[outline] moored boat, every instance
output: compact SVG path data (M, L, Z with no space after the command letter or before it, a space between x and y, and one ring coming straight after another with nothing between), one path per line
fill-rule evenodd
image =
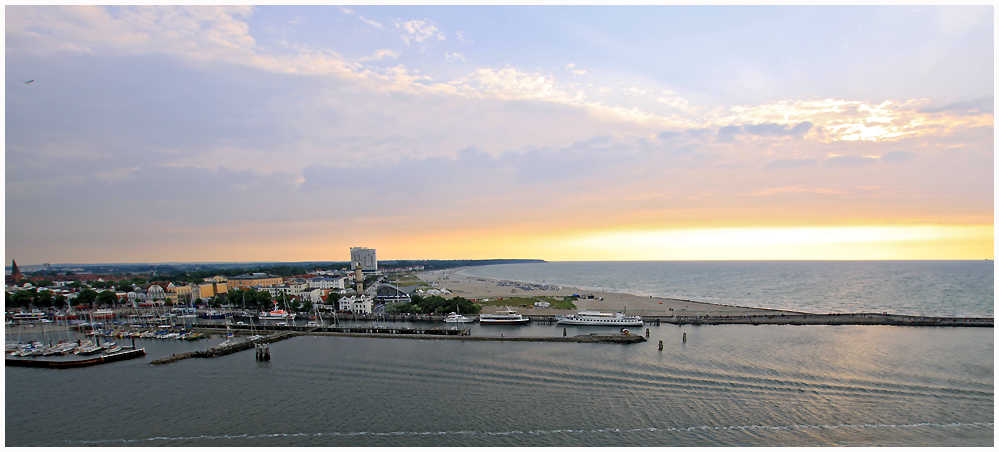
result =
M40 320L46 317L46 315L44 312L37 310L33 310L29 312L18 312L13 315L13 320Z
M456 312L452 312L445 318L444 323L469 323L473 321L473 319L462 315Z
M507 307L505 310L500 310L493 314L481 314L479 317L480 324L524 324L529 323L530 319L525 317L524 317Z
M566 315L557 317L557 323L567 325L617 326L642 326L644 323L640 316L626 316L620 312L610 313L595 311L580 311L576 314Z
M294 314L289 313L283 310L274 310L267 312L260 312L258 318L261 320L285 320L289 319L294 318Z

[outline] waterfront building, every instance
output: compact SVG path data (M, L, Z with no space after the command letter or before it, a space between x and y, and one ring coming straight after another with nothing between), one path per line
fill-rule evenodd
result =
M248 288L252 286L268 286L283 285L283 279L279 276L269 275L265 273L250 273L228 278L227 283L228 287L235 288Z
M359 296L341 297L339 300L339 311L345 311L357 314L372 314L373 301L372 298L364 295L357 295Z
M278 298L285 297L290 300L293 299L308 300L314 303L321 303L325 291L322 289L314 289L309 287L307 283L303 282L299 282L278 286L252 286L249 288L259 292L267 292L273 299L277 300Z
M403 286L398 286L384 283L377 286L375 290L376 299L380 302L390 303L403 302L411 302L411 295L419 285Z
M148 301L162 302L166 299L167 295L165 288L159 284L150 284L146 290L146 297Z
M341 290L345 289L345 283L344 278L318 277L313 278L309 278L307 282L310 288L317 289L337 289Z
M369 271L373 272L378 270L376 250L363 247L351 247L350 250L351 266L351 270L356 270L359 264L362 271Z

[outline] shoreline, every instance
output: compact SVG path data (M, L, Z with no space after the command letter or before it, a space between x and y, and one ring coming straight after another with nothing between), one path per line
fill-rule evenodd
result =
M453 295L477 300L519 297L526 298L581 296L575 303L577 310L548 308L521 308L526 310L518 312L524 315L562 315L582 310L596 310L624 312L645 316L662 317L732 316L755 315L818 315L796 311L747 307L669 298L602 291L586 290L576 287L522 282L463 274L468 267L417 273L420 279L432 287L446 287ZM495 306L484 306L482 313L492 313L500 308Z
M811 324L826 324L839 325L852 324L957 325L992 326L995 318L983 317L945 317L863 312L837 313L815 313L777 309L747 307L669 298L600 291L586 291L577 287L521 282L489 277L469 275L462 273L467 267L417 273L420 279L432 287L446 287L453 293L449 296L461 296L472 299L563 297L577 294L594 298L581 298L574 302L578 310L597 310L632 313L646 317L672 318L668 323L683 324L790 324L794 325ZM526 316L543 316L572 314L577 310L527 307L519 309L519 313ZM482 313L493 313L501 307L484 305Z

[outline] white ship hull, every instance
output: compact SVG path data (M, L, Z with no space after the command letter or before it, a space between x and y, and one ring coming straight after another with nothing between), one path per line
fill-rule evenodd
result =
M640 316L626 316L620 313L607 313L591 311L581 311L576 314L557 317L557 323L565 325L615 326L621 327L630 326L642 326L644 323Z

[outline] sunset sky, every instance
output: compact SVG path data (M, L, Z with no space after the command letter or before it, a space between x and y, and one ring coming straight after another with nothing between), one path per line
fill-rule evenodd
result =
M350 246L377 248L379 259L697 260L702 259L994 259L994 7L479 7L475 6L237 7L58 7L6 6L5 172L6 260L24 264L61 263L348 260Z

